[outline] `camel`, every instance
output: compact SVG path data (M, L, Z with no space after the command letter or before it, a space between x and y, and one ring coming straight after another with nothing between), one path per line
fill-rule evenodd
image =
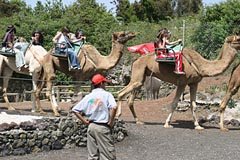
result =
M154 99L158 99L159 97L159 93L160 87L162 83L163 82L159 79L155 77L149 76L148 75L145 79L144 83L144 87L146 92L146 99L149 100Z
M171 104L168 117L167 118L164 125L165 128L171 128L173 127L170 123L173 113L178 104L179 99L187 84L190 88L190 104L195 127L195 129L205 129L199 125L195 111L196 111L196 95L198 84L202 79L203 77L216 76L224 72L230 65L234 60L238 51L240 48L240 36L230 36L226 38L224 43L221 49L220 54L217 59L212 61L204 59L200 54L193 50L184 48L182 52L183 54L183 65L186 75L178 75L174 73L174 65L163 63L159 63L155 61L155 57L154 53L152 53L142 56L135 61L132 66L132 70L131 79L128 85L119 92L118 97L118 105L117 118L119 118L121 114L121 110L122 102L123 97L130 94L128 101L128 105L132 113L136 123L144 123L139 120L136 114L134 107L134 100L138 89L142 86L146 76L152 75L162 80L173 84L177 86L176 94Z
M238 92L240 85L240 77L239 79L240 71L240 64L238 64L233 70L231 74L230 80L229 81L227 90L225 96L223 98L222 102L221 102L219 107L220 109L220 121L219 126L220 124L220 130L224 131L228 131L228 128L224 127L224 122L223 124L224 116L224 112L228 103L232 96L236 94Z
M25 54L25 58L26 64L28 67L29 68L22 67L21 71L19 71L16 67L15 60L15 56L10 56L0 55L0 73L2 77L3 75L3 82L2 87L3 97L7 105L8 110L15 110L15 109L10 103L7 96L7 89L9 80L12 75L14 71L21 74L27 75L31 75L32 77L33 89L34 93L35 93L37 82L39 79L42 73L42 61L45 54L46 56L47 52L42 46L35 46L30 44L27 49ZM32 111L36 111L36 105L34 100Z
M51 106L55 116L60 116L58 110L58 106L55 99L54 94L52 91L52 82L55 78L55 71L58 70L73 78L74 81L80 82L84 80L89 80L93 75L97 73L101 73L109 70L116 66L120 59L123 53L124 45L128 40L130 40L136 36L134 32L116 32L112 34L112 48L111 52L108 56L104 56L100 54L94 46L90 45L83 45L78 54L78 58L82 69L78 70L68 71L68 62L67 58L58 57L53 55L52 52L54 50L50 50L48 54L45 56L44 61L45 62L43 66L44 70L44 74L47 82L47 91L46 95L50 98ZM76 96L80 89L80 83L76 83L75 86L74 96ZM39 100L39 97L35 97L40 110L42 110ZM42 88L43 88L44 84L43 83L38 86L38 95Z

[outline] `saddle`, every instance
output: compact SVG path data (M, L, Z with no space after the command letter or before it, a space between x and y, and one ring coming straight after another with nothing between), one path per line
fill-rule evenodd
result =
M23 52L24 56L26 52L30 45L30 43L26 43L18 42L14 44L14 47L22 52ZM14 49L10 48L9 48L4 47L0 49L0 54L6 56L15 56L16 53L15 53Z
M65 43L54 43L54 49L52 53L52 55L59 57L68 57L68 50L69 46ZM73 46L75 52L78 53L79 53L80 50L84 44L84 42L76 42L78 43L74 43Z
M171 63L175 64L176 60L176 56L177 54L181 54L182 46L180 45L176 45L172 46L168 46L165 48L155 48L155 57L156 55L155 61L158 62Z

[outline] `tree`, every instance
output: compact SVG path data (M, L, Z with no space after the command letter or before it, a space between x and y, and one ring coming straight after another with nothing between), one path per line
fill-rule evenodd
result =
M206 57L211 58L215 58L218 54L219 50L221 47L224 41L225 37L230 36L228 35L239 34L240 32L240 28L239 30L238 24L240 24L240 15L238 14L240 11L240 1L236 0L228 0L228 1L206 7L202 12L199 18L200 20L200 24L191 38L196 45L195 46L196 50L203 54Z
M0 17L2 17L7 16L7 17L11 16L15 13L17 13L21 11L21 9L25 8L26 7L26 3L24 1L20 0L1 0L0 3Z
M129 23L133 21L136 21L137 20L137 16L136 18L133 8L133 5L130 4L129 0L115 0L111 3L114 3L116 6L116 17L121 18L119 19L125 23Z
M173 2L176 14L179 16L188 15L197 14L199 12L203 5L202 2L202 0L173 0Z

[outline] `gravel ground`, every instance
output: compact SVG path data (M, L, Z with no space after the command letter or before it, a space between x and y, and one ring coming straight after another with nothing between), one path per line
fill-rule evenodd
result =
M126 126L129 131L128 133L129 135L124 141L116 144L117 156L118 160L154 160L158 159L171 160L173 159L178 160L225 160L237 160L240 158L239 147L240 133L239 129L237 130L231 130L228 132L222 132L215 128L209 128L202 131L197 131L191 128L192 124L191 122L182 122L178 124L175 124L175 128L171 129L164 129L162 123L149 123L145 125L137 125L131 122L127 122ZM86 148L73 148L71 149L55 150L55 151L36 153L27 155L19 156L14 156L4 157L0 158L0 159L15 160L38 160L49 159L53 160L66 159L72 160L74 159L83 160L87 160L87 152Z

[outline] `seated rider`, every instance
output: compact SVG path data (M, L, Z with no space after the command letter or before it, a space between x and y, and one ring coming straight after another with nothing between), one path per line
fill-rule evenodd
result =
M167 45L174 45L179 44L183 41L180 39L176 41L172 42L169 41L169 40L171 36L171 33L165 28L161 28L163 29L160 29L155 42L154 43L154 47L157 48L166 48ZM174 73L179 74L184 74L186 73L182 71L182 56L181 52L176 52L175 55L176 62L175 63L175 69ZM158 51L158 54L163 54L167 52L167 50L161 50L163 51Z
M71 43L73 42L69 39L68 34L70 31L70 30L66 25L62 30L62 31L57 33L57 35L53 38L53 42L59 44L60 44L60 49L67 53L70 61L70 67L71 69L75 69L79 70L81 69L80 66L78 59L77 53L74 50L74 48Z
M79 29L77 29L75 33L75 34L76 35L71 38L72 42L73 44L74 42L74 48L77 53L79 50L86 41L86 37L84 36L83 35L83 31Z
M12 50L14 54L15 52L16 66L20 72L21 68L25 65L25 59L23 53L24 52L22 52L18 49L14 47L14 38L16 31L16 27L15 29L14 25L9 25L4 36L2 43L2 50L3 52L11 50L11 52Z
M43 46L43 41L44 39L42 34L41 31L37 30L35 30L32 34L31 40L32 38L32 44L35 45L39 45Z

